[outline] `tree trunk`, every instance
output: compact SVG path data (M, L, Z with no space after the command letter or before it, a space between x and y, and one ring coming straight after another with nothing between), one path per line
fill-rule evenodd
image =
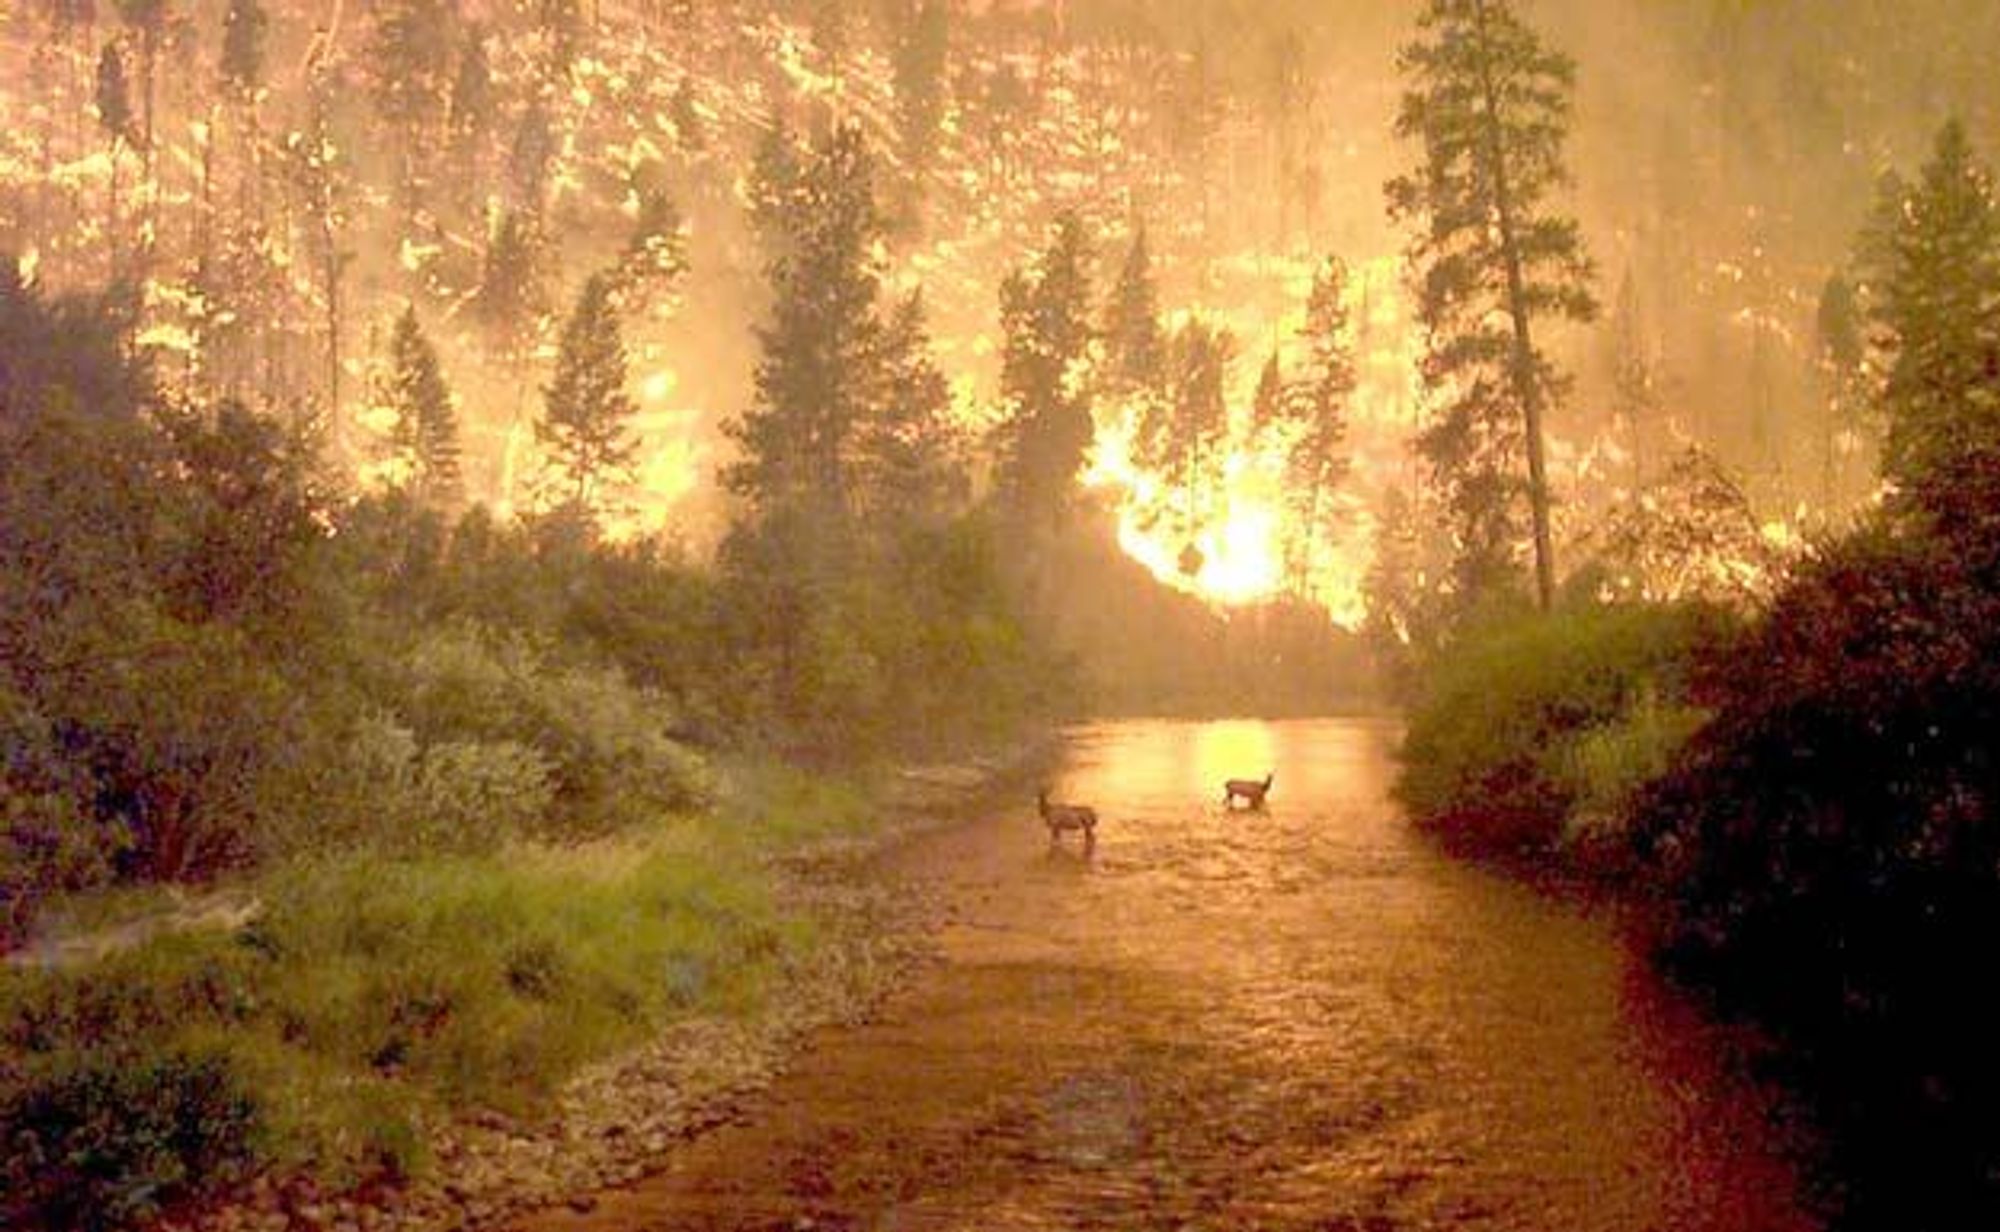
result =
M1554 606L1555 571L1540 384L1535 378L1531 329L1524 276L1510 190L1497 90L1488 64L1482 64L1482 87L1486 108L1486 132L1501 247L1506 268L1508 308L1513 330L1512 382L1523 416L1529 467L1529 488L1535 557L1537 596L1540 608L1546 612ZM1486 41L1486 8L1483 2L1475 6L1482 42Z

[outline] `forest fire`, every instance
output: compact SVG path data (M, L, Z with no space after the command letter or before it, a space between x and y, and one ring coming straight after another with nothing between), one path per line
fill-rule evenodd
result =
M2000 1015L1972 996L2000 918L2000 76L2000 0L331 0L0 0L0 1226L32 1232L215 1232L272 1227L621 1232L637 1227L1558 1227L1568 1230L2000 1227Z
M1118 540L1122 548L1164 583L1224 605L1238 605L1270 599L1285 587L1282 546L1287 539L1280 510L1261 501L1250 485L1234 483L1247 470L1238 460L1225 465L1223 472L1230 482L1216 501L1223 511L1218 519L1198 525L1191 535L1162 528L1158 515L1162 500L1160 479L1133 465L1123 434L1105 433L1096 441L1092 465L1082 478L1086 487L1103 491L1117 499L1120 510Z

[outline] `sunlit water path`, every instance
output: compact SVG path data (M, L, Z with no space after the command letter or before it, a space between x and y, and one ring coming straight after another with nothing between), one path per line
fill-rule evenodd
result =
M886 871L940 896L945 958L866 1027L829 1033L743 1120L683 1149L664 1174L581 1215L548 1216L550 1228L987 1230L1097 1228L1382 1230L1412 1228L1785 1230L1813 1228L1765 1096L1723 1062L1716 1033L1629 954L1609 923L1433 852L1386 800L1395 730L1381 723L1113 724L1077 731L1056 795L1094 804L1106 818L1094 858L1050 850L1029 802L913 844ZM1225 813L1221 781L1277 773L1268 812Z

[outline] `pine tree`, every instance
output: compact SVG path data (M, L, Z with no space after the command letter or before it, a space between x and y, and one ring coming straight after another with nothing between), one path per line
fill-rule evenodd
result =
M858 127L841 126L817 150L797 183L797 205L784 219L789 225L767 270L775 300L769 322L758 330L762 350L753 406L727 428L742 450L739 460L724 471L724 484L748 504L753 522L802 513L831 535L847 524L853 509L852 449L857 426L866 419L878 388L873 375L884 329L876 308L881 276L875 251L884 227L873 195L871 162Z
M120 155L136 138L126 70L116 42L107 42L102 49L97 64L94 102L99 122L110 140L111 174L108 187L105 222L108 245L110 281L115 285L123 274L119 190Z
M688 269L682 219L679 211L667 193L656 189L637 189L638 211L629 238L615 268L616 289L629 310L642 312L671 290Z
M221 87L235 137L235 180L232 207L217 213L218 240L212 254L203 254L201 275L206 300L215 307L202 322L204 359L216 386L239 397L258 380L256 368L260 350L267 360L280 345L286 281L276 269L275 246L268 243L267 194L271 192L269 160L261 110L268 74L270 16L264 0L230 0L223 17L218 70ZM210 145L204 144L203 199L207 209ZM262 383L266 389L277 384L267 367Z
M1420 224L1409 251L1428 348L1422 372L1427 388L1447 399L1419 445L1446 491L1456 523L1461 591L1468 599L1501 584L1511 575L1523 489L1530 509L1537 595L1545 608L1553 602L1556 575L1542 419L1568 383L1535 343L1537 322L1590 320L1597 308L1589 287L1592 271L1576 221L1557 212L1547 199L1568 180L1563 158L1575 72L1571 59L1546 47L1508 0L1428 0L1416 41L1404 49L1399 64L1409 83L1397 121L1398 135L1423 142L1424 156L1416 172L1389 182L1391 214ZM1525 485L1517 462L1525 454Z
M452 83L455 15L444 0L381 0L367 57L373 70L375 108L395 135L399 162L397 183L407 210L414 212L419 203L419 172L444 121Z
M949 381L931 358L921 292L914 292L897 307L885 326L877 378L879 386L872 413L860 424L857 433L856 484L867 520L891 535L898 527L931 523L952 511L970 486L958 459L959 434L951 420L952 399Z
M508 176L517 207L524 212L539 215L543 207L551 169L558 151L558 141L549 105L540 97L535 97L524 109L515 131L508 155Z
M474 24L465 28L457 55L457 64L446 112L451 155L456 168L458 202L464 207L476 200L481 176L481 154L493 125L495 105L493 80L483 27Z
M165 35L168 16L168 0L116 0L116 7L124 24L139 33L141 52L141 73L143 106L141 128L137 145L146 154L149 175L154 144L155 99L159 49Z
M1165 344L1160 323L1158 295L1145 228L1141 225L1136 231L1105 310L1104 329L1106 384L1112 394L1127 395L1160 388L1163 376Z
M535 432L545 452L549 484L545 499L550 507L578 517L605 513L610 488L632 482L638 446L631 434L631 421L639 408L626 392L627 362L609 277L599 273L588 279L563 329L554 377L544 391L546 412Z
M134 129L134 115L131 104L127 73L116 42L107 42L102 49L98 62L94 102L100 124L115 141L136 144L138 136Z
M1864 401L1866 344L1859 296L1853 284L1840 273L1831 274L1823 288L1816 311L1816 362L1825 388L1825 423L1822 465L1822 496L1829 511L1841 504L1845 485L1843 455L1851 450L1859 432L1859 411Z
M1287 408L1296 430L1287 453L1287 487L1292 496L1295 518L1304 531L1302 549L1308 567L1317 559L1338 487L1345 480L1350 464L1345 448L1350 403L1357 383L1347 299L1349 278L1347 268L1338 258L1328 258L1315 275L1302 336L1307 348L1307 364L1301 379L1288 391Z
M444 379L439 359L411 306L398 318L391 337L389 367L376 391L380 404L396 416L389 440L411 495L422 505L445 508L457 502L461 485L460 450L454 399Z
M1089 253L1080 217L1068 211L1057 218L1050 244L1028 271L1015 271L1001 287L1001 316L1005 337L1001 381L1004 416L999 432L998 487L1003 507L1025 528L1038 535L1052 534L1063 526L1095 427L1087 377L1094 332L1090 320Z
M334 419L334 432L338 435L342 394L345 274L349 259L342 242L347 221L347 175L341 154L333 139L331 121L331 79L325 71L317 71L307 88L308 111L302 128L286 139L291 174L298 188L302 214L310 226L310 251L319 276L325 338L326 410Z
M475 317L487 331L488 339L501 356L516 362L531 345L536 324L547 308L547 274L541 234L532 218L514 210L500 214L483 260L480 285L471 305Z
M1159 475L1173 495L1171 507L1163 512L1173 519L1192 549L1194 537L1209 516L1213 491L1219 483L1224 440L1229 426L1225 385L1235 346L1228 332L1195 319L1176 331L1167 347L1167 396L1151 405L1140 421L1134 443L1136 460ZM1198 561L1189 572L1199 571Z
M1939 133L1931 160L1898 201L1884 201L1881 216L1895 220L1875 250L1880 266L1871 272L1873 316L1887 367L1880 397L1890 426L1882 468L1907 499L1941 517L1985 517L1994 512L1967 506L1968 497L1983 504L1993 468L2000 465L2000 216L1990 175L1973 154L1963 126L1953 120Z
M830 130L798 167L782 125L767 136L760 176L766 210L758 216L772 298L768 321L757 330L761 348L752 406L724 428L739 450L721 478L740 505L722 554L732 589L752 614L744 622L768 675L769 701L790 725L826 740L853 739L841 716L856 713L856 690L876 687L875 659L860 647L873 548L886 547L917 511L891 502L923 500L943 395L942 378L924 355L920 307L907 304L893 322L883 320L880 302L882 217L876 203L873 164L857 125Z
M784 117L778 114L761 133L754 155L748 183L748 212L750 222L763 248L767 261L776 259L785 252L798 212L804 205L802 194L803 171L795 138Z
M1252 401L1252 429L1260 435L1284 427L1287 420L1287 390L1281 355L1275 347L1269 355L1260 376Z

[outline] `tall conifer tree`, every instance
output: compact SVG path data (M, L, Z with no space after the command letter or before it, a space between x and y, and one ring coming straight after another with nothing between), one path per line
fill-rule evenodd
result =
M583 516L605 513L612 487L631 482L638 449L630 426L638 407L626 392L627 364L610 277L601 273L589 278L564 326L554 376L545 391L546 413L535 429L548 465L547 502L553 507Z
M1294 511L1303 530L1302 552L1308 564L1315 559L1327 530L1336 491L1347 475L1350 462L1345 448L1350 404L1357 382L1347 298L1349 280L1347 266L1337 258L1328 258L1314 277L1303 334L1308 360L1300 380L1288 390L1287 405L1296 430L1287 455L1288 488L1294 495Z
M1219 484L1224 442L1228 433L1227 379L1235 344L1227 331L1196 319L1179 328L1169 342L1167 359L1168 389L1165 398L1150 404L1138 427L1135 453L1141 463L1160 474L1175 496L1167 514L1174 519L1192 550L1194 538L1211 511L1213 494ZM1199 571L1198 562L1188 572Z
M1105 308L1104 333L1107 387L1115 394L1130 394L1159 387L1163 375L1165 342L1161 328L1157 286L1146 229L1138 226Z
M1995 486L1991 471L2000 467L2000 212L1990 175L1974 155L1963 126L1954 120L1939 133L1932 158L1914 184L1892 183L1878 213L1880 231L1863 250L1869 256L1872 312L1886 366L1881 396L1889 427L1883 470L1905 497L1937 514L1961 517L1976 511L1963 503L1968 494Z
M1544 435L1544 417L1568 384L1537 343L1536 327L1552 322L1590 320L1598 308L1590 288L1592 269L1577 222L1556 209L1550 198L1569 181L1564 156L1576 67L1568 57L1548 47L1508 0L1428 0L1417 36L1399 58L1408 85L1396 124L1399 135L1422 143L1419 167L1386 186L1391 213L1418 226L1409 251L1428 348L1421 375L1442 403L1420 446L1446 491L1457 526L1461 589L1470 598L1501 584L1512 571L1522 495L1529 505L1537 596L1545 608L1553 602L1556 575Z
M1091 323L1088 247L1080 217L1067 211L1056 220L1050 244L1029 270L1013 272L1001 286L1001 316L1006 338L1001 377L1005 417L999 431L998 487L1003 506L1027 529L1039 535L1057 531L1069 510L1076 481L1095 431L1088 370L1095 331Z
M930 523L953 511L969 486L958 458L959 435L951 419L952 399L949 381L931 357L922 293L914 293L899 304L886 322L878 372L879 390L871 416L861 424L857 437L857 483L864 511L878 529L893 533L899 526Z
M810 516L826 531L845 523L853 508L852 449L857 427L868 417L877 388L873 375L884 331L877 306L881 277L876 247L884 226L873 195L871 163L859 128L845 125L833 131L800 174L796 187L796 208L769 221L789 223L768 271L775 299L769 323L758 330L763 353L756 372L754 404L727 428L740 447L740 459L723 473L725 485L747 503L753 522L793 512Z
M454 399L446 383L436 351L424 333L413 308L407 308L398 319L391 336L389 366L377 392L382 404L396 415L389 440L408 479L408 490L421 505L448 506L457 502L461 484L460 448Z

